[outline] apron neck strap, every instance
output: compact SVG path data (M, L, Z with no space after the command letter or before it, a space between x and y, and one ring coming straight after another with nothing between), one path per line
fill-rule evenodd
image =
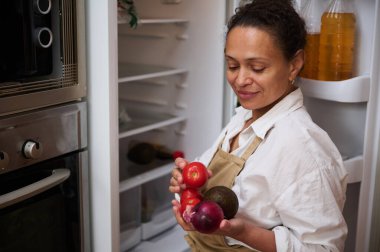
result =
M261 142L263 140L260 137L256 136L252 142L248 147L243 154L241 158L245 161L248 159L257 148Z
M250 145L243 154L241 158L245 161L248 159L257 148L262 141L262 139L260 137L256 136L255 137L251 144ZM226 136L227 135L225 135L220 142L219 145L218 149L220 149L221 151L223 143Z

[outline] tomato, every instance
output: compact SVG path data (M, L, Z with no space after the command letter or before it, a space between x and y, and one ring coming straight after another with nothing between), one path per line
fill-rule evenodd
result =
M202 196L198 190L194 188L187 188L183 190L181 194L180 201L182 202L187 199L192 198L197 198L201 200L202 200Z
M180 213L182 214L186 211L185 210L189 213L191 212L192 208L200 202L201 202L201 199L197 198L188 198L181 201Z
M173 160L174 160L179 157L184 158L184 153L182 151L176 150L178 151L174 151L172 154L172 156Z
M191 162L186 165L182 171L183 182L185 183L187 187L198 188L202 187L207 181L208 179L208 175L207 168L200 162Z

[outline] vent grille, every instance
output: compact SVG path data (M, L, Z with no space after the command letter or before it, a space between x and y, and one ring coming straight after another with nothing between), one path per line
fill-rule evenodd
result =
M0 98L4 97L8 97L38 92L49 90L69 87L78 85L77 45L76 15L75 0L60 0L60 12L61 16L59 28L60 42L60 54L62 66L61 67L61 76L50 78L48 76L43 80L38 80L27 82L10 82L0 83Z

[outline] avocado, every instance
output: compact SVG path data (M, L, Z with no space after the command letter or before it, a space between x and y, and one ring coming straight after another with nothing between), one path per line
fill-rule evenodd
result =
M234 217L238 211L239 205L238 199L235 193L229 188L225 186L215 186L207 190L204 194L204 200L210 200L215 202L222 208L224 215L225 219L230 219Z

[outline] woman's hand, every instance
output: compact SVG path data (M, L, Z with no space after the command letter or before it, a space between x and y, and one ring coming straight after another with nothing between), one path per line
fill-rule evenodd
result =
M219 235L228 236L233 238L235 237L236 238L243 234L246 227L245 225L247 222L247 220L244 220L240 218L233 218L229 220L225 219L223 219L220 224L219 229L214 233Z
M229 220L224 219L220 224L219 229L213 234L216 234L230 237L240 241L246 244L251 247L256 249L260 251L267 252L276 251L276 247L275 236L273 231L255 226L253 223L245 219L242 219L237 217Z
M172 176L170 180L169 192L181 194L182 190L186 188L185 184L183 182L182 173L182 169L187 165L188 161L182 158L176 158L175 163L175 168L173 168L172 172Z
M180 194L186 187L186 186L183 182L182 173L182 169L187 165L188 161L182 158L177 158L175 161L175 167L172 171L172 178L171 176L170 182L169 191L173 193ZM180 211L180 206L181 208L180 202L177 200L172 200L173 210L173 212L178 223L183 229L187 231L191 231L195 229L191 226L191 224L185 222Z
M186 223L184 220L180 211L180 202L176 200L172 200L173 210L173 212L178 223L185 231L193 231L195 230L191 224L192 223Z

